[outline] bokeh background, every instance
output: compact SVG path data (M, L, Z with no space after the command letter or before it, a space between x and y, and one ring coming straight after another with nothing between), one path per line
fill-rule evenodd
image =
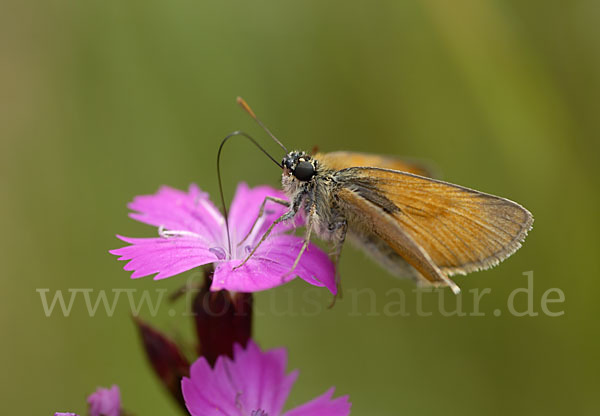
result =
M126 204L135 195L154 192L162 183L184 189L192 181L216 196L215 156L220 139L237 128L249 131L279 157L279 150L235 104L236 95L244 96L273 131L291 148L366 151L415 157L433 162L446 180L517 200L533 212L536 222L523 248L498 268L456 279L463 289L463 308L472 310L471 289L493 289L480 303L485 316L446 317L437 311L438 294L424 296L424 309L434 311L431 317L381 315L389 291L399 287L407 293L407 311L416 311L411 282L392 279L351 247L345 250L341 268L346 291L372 289L372 294L354 301L348 295L330 311L325 293L306 303L307 285L300 281L258 296L255 338L263 347L287 346L290 367L302 370L288 404L300 404L335 384L338 394L350 394L355 415L501 415L598 414L599 362L598 167L600 120L600 3L594 0L554 1L227 1L5 1L0 16L1 257L2 261L0 409L5 413L40 415L68 409L85 414L85 396L100 385L120 384L126 407L139 415L179 414L177 408L152 375L141 352L127 302L120 301L112 318L101 312L90 318L80 298L69 317L44 315L37 288L62 289L179 288L193 272L156 283L149 278L133 281L107 249L121 246L113 235L154 236L155 230L127 218ZM230 198L237 181L278 186L279 171L248 143L230 142L224 156L226 194ZM542 293L553 286L564 291L566 300L550 309L566 311L562 317L514 317L505 312L508 293L526 285L525 271L534 271L534 309L539 313ZM191 344L190 319L168 316L169 304L151 322ZM516 303L524 310L524 296Z

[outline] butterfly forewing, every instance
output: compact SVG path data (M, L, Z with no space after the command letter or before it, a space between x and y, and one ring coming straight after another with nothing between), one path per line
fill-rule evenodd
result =
M352 167L376 167L400 171L407 172L422 176L433 177L433 175L430 168L419 162L402 159L396 157L354 152L340 151L326 153L318 153L313 156L330 169L339 170Z
M336 176L348 192L338 194L348 204L357 204L359 200L363 206L369 206L373 215L377 213L384 216L387 220L374 223L374 232L391 244L390 240L392 231L382 229L386 227L397 227L422 249L434 265L445 275L462 274L491 267L507 257L519 248L532 224L532 216L525 208L512 201L459 186L403 172L378 168L355 167L338 171ZM422 266L415 264L397 246L405 243L399 240L393 249L423 274ZM440 278L430 273L426 278L432 282ZM380 210L374 212L374 206Z
M393 262L397 263L401 258L415 269L430 283L434 285L449 286L458 294L459 289L437 266L426 251L413 239L411 235L402 228L393 217L389 216L386 209L346 187L338 192L338 196L346 205L346 212L351 216L362 217L360 223L364 225L364 229L355 226L352 231L361 239L368 237L368 233L372 232L393 250L400 257Z

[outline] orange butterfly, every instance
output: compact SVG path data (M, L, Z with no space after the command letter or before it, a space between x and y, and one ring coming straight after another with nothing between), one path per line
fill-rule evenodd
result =
M288 206L288 211L274 222L261 241L265 239L276 224L294 218L302 209L306 217L306 235L305 242L295 262L294 268L307 247L313 233L322 239L331 242L334 248L333 260L337 263L346 238L361 248L391 273L400 277L411 277L418 281L438 286L449 286L457 294L460 290L449 276L490 268L511 255L519 248L532 226L533 218L529 211L513 201L431 178L427 170L416 164L389 157L349 152L338 152L310 155L305 152L288 150L281 164L283 189L291 202L268 197L264 202L260 214L269 200ZM285 148L260 121L244 101L238 97L238 102L281 146ZM259 243L245 260L253 255Z

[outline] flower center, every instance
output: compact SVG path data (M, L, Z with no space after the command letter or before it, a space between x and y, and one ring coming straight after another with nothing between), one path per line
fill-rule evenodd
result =
M213 247L209 248L209 251L215 255L219 260L223 260L225 259L227 254L225 249L222 247L220 247L216 246L218 247Z

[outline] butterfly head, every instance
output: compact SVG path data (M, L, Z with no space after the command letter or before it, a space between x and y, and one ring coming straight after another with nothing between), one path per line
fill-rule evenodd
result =
M282 162L282 166L284 171L284 175L295 177L298 181L306 182L310 181L317 172L317 161L305 152L301 151L292 151L285 156Z

